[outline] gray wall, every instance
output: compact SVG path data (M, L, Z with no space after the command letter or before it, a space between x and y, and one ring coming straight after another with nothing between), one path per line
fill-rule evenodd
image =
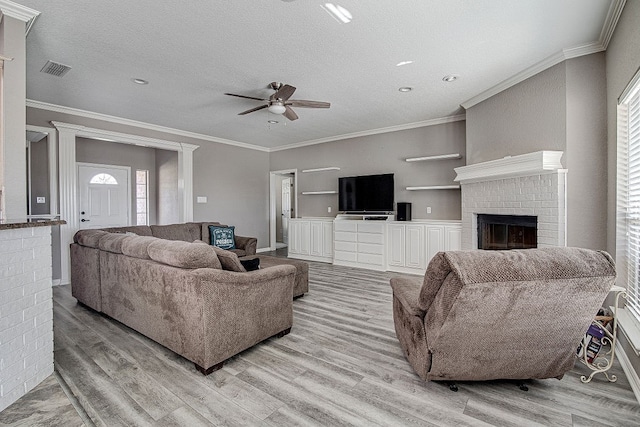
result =
M274 171L298 168L298 216L335 216L338 210L338 195L302 195L301 192L312 191L337 190L338 177L371 174L394 173L395 183L395 202L411 202L413 219L461 219L460 190L405 191L406 186L451 185L455 177L454 167L465 165L465 121L451 123L355 138L281 151L271 153L270 169ZM404 158L445 154L458 153L462 154L462 159L451 160L407 163ZM301 173L302 169L335 166L342 168L338 171ZM425 213L428 206L432 208L432 214ZM332 213L327 212L328 207L332 207Z
M617 121L616 116L617 100L636 72L640 67L640 10L640 1L627 1L606 53L607 95L607 118L608 130L607 134L608 146L608 229L607 249L611 254L615 254L616 222L616 214L615 210L616 204L616 137ZM640 375L640 356L636 356L633 349L622 335L620 342L638 375Z
M225 224L236 226L236 234L244 236L253 236L258 238L258 248L265 248L269 246L269 154L265 152L216 143L201 142L200 147L194 153L194 202L198 196L206 196L208 200L206 204L194 203L194 221L218 221Z
M604 54L599 53L565 61L526 80L472 107L467 110L467 162L471 164L542 150L555 150L564 151L563 164L569 171L567 181L567 214L568 218L567 237L568 245L597 249L606 249L606 216L604 212L607 200L606 177L606 107L602 104L606 90Z
M50 199L48 149L48 136L37 142L30 142L30 147L28 156L30 159L30 175L29 179L31 187L31 197L29 202L31 207L31 214L35 215L50 214ZM38 197L45 197L45 203L36 203Z
M135 210L136 202L135 172L137 169L150 171L149 176L149 218L150 224L156 224L156 184L155 171L156 167L155 162L156 150L152 148L103 141L93 140L85 138L76 138L76 161L78 162L120 166L127 166L131 168L130 184L131 190L131 224L136 225L136 214Z
M157 208L157 224L173 224L179 222L179 213L180 207L178 201L178 152L156 149L156 156Z

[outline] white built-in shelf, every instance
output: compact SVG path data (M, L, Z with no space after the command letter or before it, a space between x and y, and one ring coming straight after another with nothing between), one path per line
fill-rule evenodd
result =
M332 171L336 171L340 170L340 168L335 166L331 166L329 167L324 167L309 169L302 170L303 173L318 172Z
M441 160L454 159L458 159L462 157L459 153L455 153L453 154L448 154L429 156L409 158L404 159L407 162L430 161Z
M425 190L447 190L460 189L460 185L440 185L438 186L416 186L406 187L406 190L410 191Z
M337 194L338 192L334 190L328 190L326 191L308 191L304 192L304 191L300 194L304 195L313 195L332 194Z

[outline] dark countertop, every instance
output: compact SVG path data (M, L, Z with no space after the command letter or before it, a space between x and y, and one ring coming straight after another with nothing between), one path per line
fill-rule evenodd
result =
M58 219L38 218L31 218L31 219L9 220L11 219L0 220L0 231L5 230L25 228L60 225L66 224L66 221Z

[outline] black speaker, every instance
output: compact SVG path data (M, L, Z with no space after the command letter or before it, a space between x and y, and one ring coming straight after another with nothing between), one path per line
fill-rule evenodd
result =
M405 202L398 202L397 205L397 220L400 221L411 221L411 203Z

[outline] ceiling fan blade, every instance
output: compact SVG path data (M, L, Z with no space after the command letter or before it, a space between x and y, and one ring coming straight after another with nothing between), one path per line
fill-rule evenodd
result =
M232 96L242 98L255 100L262 101L268 101L268 99L266 99L254 97L242 95L229 93L224 93L224 95Z
M285 105L286 110L285 111L283 114L286 118L292 121L299 119L297 115L289 106Z
M271 96L272 100L276 99L280 99L284 101L288 100L293 94L295 92L296 88L292 86L285 84Z
M237 114L239 115L243 115L257 111L268 107L268 105L264 105L257 107L244 111L240 113Z
M286 102L286 105L290 105L295 107L312 108L330 108L330 103L328 102L315 101L305 100L290 100Z

